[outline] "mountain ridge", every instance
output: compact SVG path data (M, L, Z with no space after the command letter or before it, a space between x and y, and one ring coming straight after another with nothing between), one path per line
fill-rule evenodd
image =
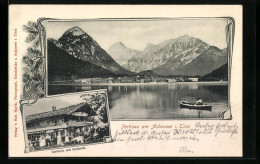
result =
M80 28L76 26L65 31L63 35L57 40L53 39L49 39L54 43L60 48L64 50L69 54L74 57L83 61L87 61L98 66L100 66L116 74L131 74L132 72L126 69L121 66L102 48L100 46L94 39Z
M209 45L201 40L197 38L191 37L187 35L184 35L177 38L168 40L156 45L148 44L150 45L145 48L143 55L134 56L129 60L128 65L128 69L134 72L138 72L146 70L154 70L154 68L156 72L156 68L165 64L170 61L174 61L173 65L177 63L176 68L178 64L174 59L181 60L178 62L183 62L188 63L192 60L200 55L200 53L204 52L205 50L209 48ZM162 70L156 73L162 73L164 72ZM161 75L165 75L167 74L163 74ZM179 57L181 56L182 58Z
M114 73L99 66L93 64L87 61L83 61L74 57L69 54L64 50L58 47L53 43L49 40L48 41L48 82L52 82L62 80L71 80L74 75L78 78L102 77L115 76L115 74Z
M68 54L77 59L87 62L104 69L110 71L109 74L113 73L113 76L127 76L138 75L138 73L145 73L157 76L173 76L177 75L190 76L204 76L227 62L227 49L220 50L219 48L213 45L210 45L198 38L192 37L188 35L184 35L179 37L167 40L156 45L149 43L143 51L131 49L121 42L116 42L106 51L89 35L78 26L74 26L74 27L67 29L58 40L51 38L48 39L48 44L53 43L58 48L63 50Z
M163 73L169 75L177 75L194 76L198 75L201 76L205 75L218 68L222 65L227 62L227 55L223 54L221 50L214 46L210 46L207 50L191 61L191 62L184 65L179 61L177 60L178 61L175 60L176 63L171 61L153 70L154 72L159 74ZM179 63L178 67L172 68L173 63L174 63L175 66Z
M201 81L217 81L222 80L227 81L228 79L228 63L226 63L224 64L218 68L207 74L200 78L198 79Z

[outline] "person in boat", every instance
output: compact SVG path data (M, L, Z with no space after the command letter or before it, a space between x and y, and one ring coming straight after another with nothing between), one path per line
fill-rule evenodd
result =
M195 102L195 105L203 105L203 102L201 98L197 98L199 99Z

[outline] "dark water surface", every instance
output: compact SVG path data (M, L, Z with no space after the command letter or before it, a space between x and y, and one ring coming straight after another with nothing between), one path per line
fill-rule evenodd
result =
M165 84L124 84L90 85L48 85L48 91L49 95L67 93L85 91L89 90L104 89L108 89L108 95L111 119L163 119L186 118L219 118L219 113L227 109L228 99L228 87L227 83L167 83ZM212 111L191 110L187 109L180 109L178 105L178 101L186 101L195 102L198 97L199 97L203 100L204 104L208 104L212 105Z

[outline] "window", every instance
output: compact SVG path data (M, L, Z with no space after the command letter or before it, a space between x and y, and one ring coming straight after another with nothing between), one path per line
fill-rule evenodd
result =
M49 134L52 139L56 138L56 132L53 132L49 133Z
M57 125L57 120L52 120L52 125Z
M30 124L29 122L27 125L27 128L31 128L32 126L31 122Z
M37 127L40 126L40 122L35 122L31 125L33 125L33 127Z
M28 140L32 141L36 141L40 139L38 138L42 137L40 136L45 134L43 133L35 133L33 134L28 134Z

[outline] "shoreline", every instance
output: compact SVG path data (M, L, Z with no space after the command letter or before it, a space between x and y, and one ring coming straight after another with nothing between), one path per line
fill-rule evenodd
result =
M83 86L117 86L121 85L119 86L124 86L129 85L127 86L136 85L161 85L172 84L170 85L175 84L219 84L224 85L224 84L228 85L228 81L210 81L208 82L179 82L171 83L167 82L155 83L72 83L56 84L47 84L50 85L66 85Z

